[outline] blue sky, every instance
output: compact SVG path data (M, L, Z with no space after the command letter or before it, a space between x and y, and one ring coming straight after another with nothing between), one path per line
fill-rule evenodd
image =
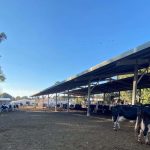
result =
M21 96L26 95L28 96L52 85L57 81L61 81L71 76L81 72L103 61L113 57L150 40L150 0L125 0L127 1L119 0L11 0L0 0L0 32L5 32L9 38L0 44L0 64L7 79L4 83L0 83L1 90L4 92L8 92L14 96L20 95Z

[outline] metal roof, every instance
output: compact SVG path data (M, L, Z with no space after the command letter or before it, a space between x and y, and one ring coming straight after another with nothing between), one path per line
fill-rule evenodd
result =
M94 87L95 86L93 86L90 88L94 90L91 91L91 94L98 94L105 93L116 92L123 91L132 90L133 86L132 88L133 84L132 85L133 81L133 77L130 77L122 79L111 81L113 82L109 82L98 85ZM143 76L140 81L137 87L138 89L149 88L150 88L150 74L147 74ZM82 96L86 96L88 92L88 88L86 87L87 88L76 89L78 90L73 90L69 92L71 95ZM141 75L139 75L138 77L139 79Z
M33 95L33 96L37 96L49 94L64 92L64 91L76 88L80 86L87 85L89 81L91 82L95 82L104 80L104 79L122 74L133 73L134 71L134 67L137 62L138 66L138 69L140 69L148 67L150 62L150 42L148 42L128 51L118 56L103 62L93 67L89 68L89 69L67 79L63 81L58 84L52 86L46 89L45 89L38 93Z

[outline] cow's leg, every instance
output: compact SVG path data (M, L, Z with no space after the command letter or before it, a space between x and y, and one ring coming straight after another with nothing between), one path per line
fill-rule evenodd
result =
M119 115L115 121L114 120L114 125L113 129L116 130L120 129L119 119Z
M115 121L117 122L114 122L114 124L113 129L116 130L120 129L120 125L119 122Z
M143 135L144 137L144 141L146 139L145 135L146 136L145 132L146 134L146 129L143 119L141 121L140 128L141 126L140 133L138 136L138 142L143 143Z
M120 129L120 125L119 120L120 117L118 115L117 120L117 129Z
M150 146L150 130L147 135L147 144L149 144Z
M117 123L117 128L120 129L120 124L118 120Z
M113 128L116 132L117 128L117 116L112 116L113 126Z
M138 138L139 133L140 135L140 124L139 117L137 117L134 130L135 130L135 135L136 141Z
M142 137L144 133L143 131L145 130L145 126L142 118L140 125L140 131L138 137L138 142L142 143Z
M148 126L148 136L147 134L148 138L148 144L150 144L150 123Z
M142 143L142 139L143 131L144 130L140 129L140 132L138 136L138 142Z
M114 123L113 128L115 130L117 130L117 122L112 122Z
M150 125L148 125L145 127L144 134L145 144L150 144L150 138L149 140L150 132Z

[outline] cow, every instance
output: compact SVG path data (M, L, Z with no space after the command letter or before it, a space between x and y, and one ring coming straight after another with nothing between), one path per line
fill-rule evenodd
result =
M111 107L108 105L99 105L97 104L94 109L95 109L95 113L99 114L110 115L111 113Z
M143 107L142 105L137 114L137 117L135 127L135 134L136 132L138 142L143 143L142 138L144 135L144 143L146 144L150 144L150 105L144 105Z
M1 106L1 111L4 112L8 112L8 106L4 104Z
M114 130L116 131L120 128L120 124L119 123L120 117L124 117L125 119L132 120L136 120L135 127L135 132L137 136L138 134L138 142L142 143L142 135L144 135L144 138L145 144L150 144L149 133L150 135L150 105L119 105L112 107L112 117L114 124Z
M118 105L114 106L111 108L112 112L112 118L114 125L114 127L113 127L116 132L119 128L120 130L120 126L119 122L121 119L136 120L137 116L137 110L138 106L126 105Z

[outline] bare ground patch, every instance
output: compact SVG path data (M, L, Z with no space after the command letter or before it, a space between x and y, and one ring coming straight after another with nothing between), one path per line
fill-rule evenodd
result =
M0 116L0 150L144 150L149 150L150 146L138 144L135 140L133 129L133 124L131 123L125 122L121 124L121 130L116 132L112 130L112 123L110 118L98 117L91 117L87 118L84 113L80 113L70 112L71 113L63 112L29 112L23 111L25 112L19 112L5 113Z

